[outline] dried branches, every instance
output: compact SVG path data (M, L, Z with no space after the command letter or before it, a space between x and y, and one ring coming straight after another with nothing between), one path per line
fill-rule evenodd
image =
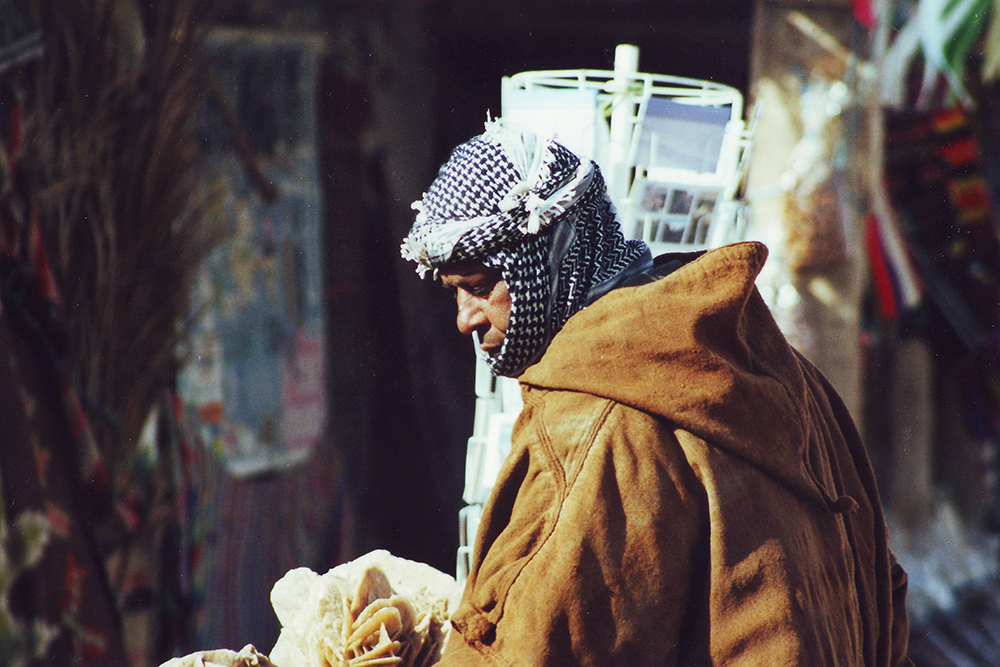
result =
M133 0L49 0L40 7L46 53L38 67L34 97L28 104L28 142L25 159L31 189L64 302L71 342L70 356L85 395L105 418L94 419L93 428L119 490L127 483L137 437L150 408L176 375L175 347L186 317L192 276L217 237L203 216L208 198L201 185L194 121L200 101L198 78L205 64L199 48L207 23L198 0L156 2L140 8Z

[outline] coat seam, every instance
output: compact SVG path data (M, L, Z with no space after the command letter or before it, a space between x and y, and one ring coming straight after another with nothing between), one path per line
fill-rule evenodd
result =
M571 483L566 484L564 473L563 478L564 485L555 507L555 515L548 530L538 544L526 558L524 564L520 567L503 593L503 604L495 626L499 626L500 621L504 618L506 611L506 605L511 591L521 578L524 572L544 548L555 532L560 520L565 503L571 489L591 452L593 444L596 440L598 435L617 403L609 399L603 399L606 404L598 417L594 420L594 424L580 444L587 451L583 456ZM552 451L547 432L539 434L544 435L546 446L551 450L547 453L552 457L553 464L557 459ZM538 426L539 432L544 432L544 414ZM499 656L499 650L489 647L493 656ZM560 463L560 470L565 472Z

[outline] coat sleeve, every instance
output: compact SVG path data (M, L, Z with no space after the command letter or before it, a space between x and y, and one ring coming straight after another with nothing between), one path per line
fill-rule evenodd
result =
M907 667L913 664L908 657L909 623L905 605L908 581L906 573L897 562L895 557L890 554L893 610L891 636L891 645L890 664L894 667Z
M543 414L536 408L527 428L522 428L480 531L481 564L466 592L456 625L462 636L454 636L441 664L449 666L488 664L551 665L600 665L675 664L693 581L704 580L693 571L706 558L698 558L706 516L698 482L672 432L655 418L607 401L598 415L587 418L587 407L552 404L560 399L548 400Z

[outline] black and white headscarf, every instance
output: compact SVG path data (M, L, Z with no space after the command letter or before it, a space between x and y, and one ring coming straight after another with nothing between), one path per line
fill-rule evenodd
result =
M516 377L542 356L549 342L570 317L623 280L651 265L650 252L643 242L625 240L598 166L590 160L580 158L563 146L498 121L488 121L485 133L457 147L421 200L413 204L417 217L401 248L403 258L417 262L420 276L457 262L474 259L501 270L512 300L508 329L499 355L486 359L494 374Z

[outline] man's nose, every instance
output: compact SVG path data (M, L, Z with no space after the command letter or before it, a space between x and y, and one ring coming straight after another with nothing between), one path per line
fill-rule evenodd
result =
M456 323L460 332L464 334L470 334L484 325L489 323L485 313L478 303L473 297L462 290L459 290L456 300L458 311Z

